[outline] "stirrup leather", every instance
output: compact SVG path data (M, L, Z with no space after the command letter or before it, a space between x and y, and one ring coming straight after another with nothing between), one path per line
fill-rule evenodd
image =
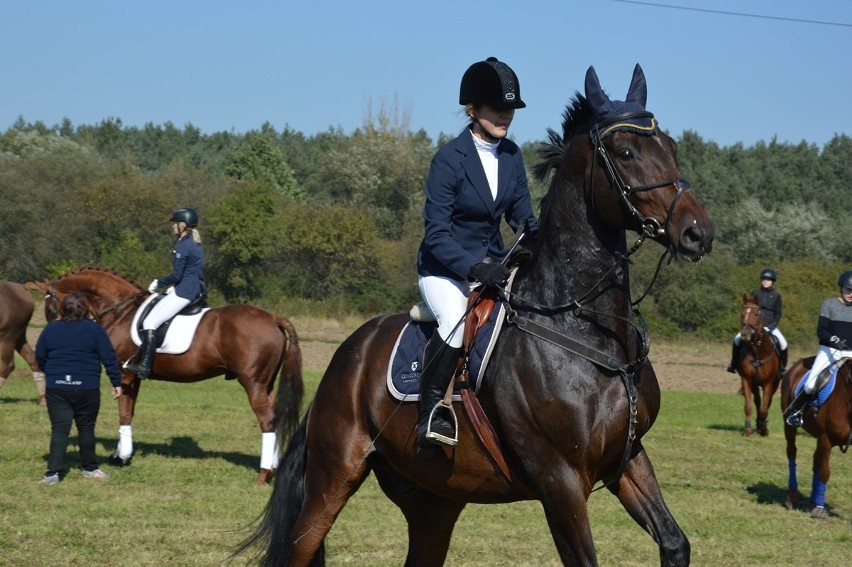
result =
M425 440L436 443L453 447L458 444L458 420L452 404L446 405L443 399L437 402L430 412L426 427ZM452 417L454 428L454 437L448 437L432 431L431 427L433 418L438 407L448 410Z

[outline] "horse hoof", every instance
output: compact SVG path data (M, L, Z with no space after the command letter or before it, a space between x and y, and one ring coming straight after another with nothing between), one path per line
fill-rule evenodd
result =
M811 514L811 518L820 519L826 519L829 515L825 508L820 506L817 506L812 509Z
M742 434L745 437L751 437L753 434L753 430L749 429L745 429Z
M117 452L113 452L108 458L108 463L113 466L120 467L128 466L131 464L132 456L125 459L119 456Z
M264 485L269 483L274 475L274 471L267 469L261 469L256 478L256 483L260 485Z

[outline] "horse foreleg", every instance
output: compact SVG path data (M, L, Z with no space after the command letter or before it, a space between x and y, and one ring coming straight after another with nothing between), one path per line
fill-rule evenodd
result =
M407 521L409 544L405 565L409 567L441 566L445 562L455 524L466 504L448 500L409 483L390 470L375 466L374 472L380 486L389 499L399 507Z
M24 339L23 344L19 343L17 350L27 363L31 370L36 390L39 397L39 406L46 406L45 375L40 369L37 363L33 349Z
M597 565L596 553L588 516L587 501L591 488L586 478L580 475L572 467L561 470L553 468L547 476L548 483L535 487L540 497L551 534L562 562L566 565Z
M119 420L119 439L115 451L110 455L109 460L110 464L117 466L125 466L129 465L133 454L133 449L132 420L140 382L134 375L130 382L122 382L122 395L118 398Z
M666 506L651 464L644 450L640 448L639 452L631 459L617 483L608 487L635 521L652 536L659 546L660 564L664 566L672 566L689 565L691 548L687 538Z
M769 398L766 394L766 390L758 386L754 391L754 403L757 413L756 427L761 436L767 436L768 434L767 422Z
M743 436L750 437L753 433L751 422L751 420L753 409L753 395L750 382L746 378L742 378L742 387L744 399L744 405L745 421L744 425Z
M798 490L798 485L796 467L797 450L796 443L797 428L791 426L784 423L784 431L786 442L786 454L788 461L788 488L785 505L789 509L794 509L800 500L801 495ZM782 411L784 405L782 397Z
M830 453L832 449L832 445L828 435L824 434L817 439L817 446L813 458L813 473L812 482L811 501L814 507L811 512L811 516L815 518L824 518L828 516L825 510L825 497L830 476Z

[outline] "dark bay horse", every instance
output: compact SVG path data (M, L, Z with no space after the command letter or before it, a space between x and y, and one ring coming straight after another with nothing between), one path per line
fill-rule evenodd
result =
M0 389L4 384L15 368L15 350L21 355L30 367L38 395L40 405L45 406L45 388L44 375L40 370L36 361L33 349L28 342L26 333L34 308L34 301L31 295L21 284L5 281L0 281Z
M811 516L817 518L825 518L828 514L825 508L825 494L830 476L830 459L832 448L838 446L844 454L852 441L852 361L846 360L838 370L833 391L817 409L805 405L803 429L813 436L817 441L812 463ZM798 429L785 423L784 427L789 471L786 504L788 508L793 509L801 499L796 472L796 461L797 453L796 438ZM799 359L783 378L781 388L781 405L782 411L788 407L793 400L796 387L814 362L814 357Z
M757 297L753 294L744 294L740 322L740 335L741 339L739 360L737 371L741 379L744 402L745 421L743 435L750 437L753 433L751 424L752 404L757 411L757 429L761 436L768 436L768 415L771 402L780 382L780 359L773 344L771 333L766 330Z
M510 316L500 333L477 396L498 438L507 473L484 448L461 407L457 447L419 450L416 441L417 404L396 402L386 387L387 364L396 339L408 319L402 314L378 317L364 324L342 343L331 360L306 416L283 454L273 491L257 529L238 547L237 554L258 547L262 565L324 565L324 539L344 505L372 470L382 490L401 510L408 524L407 565L435 566L444 564L454 526L466 503L501 503L533 499L541 501L560 558L568 565L591 565L597 562L586 503L596 483L603 481L634 519L658 543L661 565L687 565L690 557L690 543L667 508L642 440L660 408L660 389L647 358L647 330L631 310L628 257L647 237L660 243L675 259L698 260L711 250L715 228L677 168L675 143L645 109L645 77L637 64L626 101L610 101L602 91L592 67L586 75L586 97L577 93L566 111L562 136L552 131L537 175L554 177L543 203L539 236L530 257L519 266L510 298ZM628 251L626 230L639 232L639 241ZM550 341L533 336L545 327Z
M286 438L297 426L303 393L301 351L296 332L289 320L250 305L230 305L209 310L203 315L189 349L184 354L156 354L151 379L190 383L224 375L229 379L236 379L245 390L262 432L260 469L256 479L258 483L267 483L276 464L276 434ZM107 331L120 363L134 356L138 348L131 339L131 323L138 308L150 294L137 284L116 272L101 268L85 267L68 272L54 281L30 282L26 286L45 294L45 313L48 321L56 318L62 298L73 290L85 294L90 313ZM141 382L136 376L122 370L122 394L119 399L120 444L110 460L114 464L127 464L132 454L132 433L131 426ZM274 386L278 373L282 375L278 387L277 404Z

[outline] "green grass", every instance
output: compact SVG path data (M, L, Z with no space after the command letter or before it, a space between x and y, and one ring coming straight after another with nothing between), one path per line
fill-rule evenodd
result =
M144 382L134 424L135 457L127 468L102 467L112 476L104 482L80 477L78 448L72 443L67 458L70 475L56 486L41 485L51 427L45 409L37 406L31 378L19 369L0 393L0 565L109 565L113 566L222 565L267 502L271 488L253 484L259 460L260 432L240 385L219 378L191 385ZM773 403L770 438L742 438L742 398L736 395L666 391L659 419L645 441L668 505L692 543L692 564L702 566L807 565L848 566L852 529L852 464L849 456L834 450L827 498L832 517L821 521L811 519L806 508L788 512L783 506L787 469L780 415ZM458 522L447 562L448 566L559 565L539 503L526 502L502 505L469 505ZM405 553L405 526L400 512L382 495L372 477L350 501L327 538L328 565L402 565ZM657 546L605 489L591 495L589 508L600 565L643 566L658 564ZM118 416L105 388L98 428L98 455L103 463L117 443ZM800 434L799 483L808 492L813 439ZM307 373L308 389L312 392L320 376Z

